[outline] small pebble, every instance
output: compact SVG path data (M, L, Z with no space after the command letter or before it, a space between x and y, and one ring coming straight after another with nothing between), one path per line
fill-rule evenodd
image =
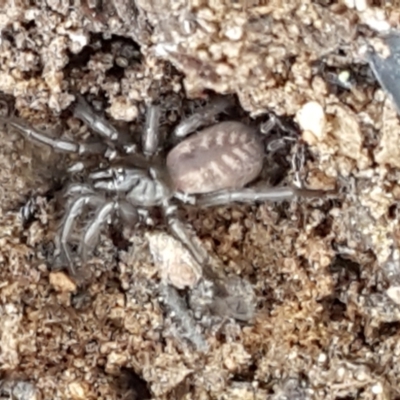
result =
M312 133L318 140L323 140L325 135L326 120L325 113L322 106L317 102L311 101L303 105L304 106L296 113L296 121L299 125L302 131L308 131Z
M78 289L77 288L76 284L72 281L72 279L63 272L51 272L49 278L50 283L56 291L61 292L74 292Z

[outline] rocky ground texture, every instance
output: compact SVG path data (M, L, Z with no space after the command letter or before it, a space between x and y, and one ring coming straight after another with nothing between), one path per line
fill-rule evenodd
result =
M255 313L248 321L235 321L221 311L215 315L187 311L190 319L179 317L179 308L196 310L196 297L183 292L177 301L163 284L172 277L161 270L154 255L159 240L166 240L165 248L185 251L167 241L165 224L131 231L104 231L94 258L80 269L81 280L74 279L54 262L54 238L65 207L60 191L68 180L67 170L79 157L60 155L26 141L17 133L0 127L0 399L200 399L281 400L400 399L400 267L398 214L400 194L400 126L394 105L378 85L365 58L366 45L379 46L379 33L400 25L400 10L396 1L338 0L271 0L267 1L187 0L38 1L0 0L0 112L15 115L53 135L83 140L90 136L88 129L72 117L71 106L80 93L120 129L129 130L136 139L144 122L147 103L159 103L162 109L162 129L168 137L175 125L215 95L231 96L236 103L235 118L251 124L278 120L270 135L291 137L275 155L269 157L272 167L263 174L274 184L290 184L300 173L304 186L337 192L317 199L296 199L292 202L238 205L200 210L193 207L180 208L183 217L229 278L238 277L251 283ZM305 152L299 172L289 161L301 148ZM188 339L181 330L194 330Z

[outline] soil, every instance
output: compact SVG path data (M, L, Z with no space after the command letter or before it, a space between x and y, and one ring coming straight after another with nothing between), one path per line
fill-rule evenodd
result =
M162 109L161 131L168 141L176 124L221 95L234 102L234 109L217 117L223 120L235 119L254 126L271 126L264 138L268 152L262 178L272 185L289 185L299 180L306 188L328 191L315 198L299 197L289 201L201 209L179 205L180 216L212 257L217 274L232 283L232 290L243 290L243 301L251 312L245 320L235 318L223 301L209 309L202 302L208 287L197 274L177 268L179 280L162 263L165 253L155 258L148 245L166 239L175 259L188 257L184 249L171 243L160 215L153 215L154 226L135 229L111 226L103 231L92 260L80 266L76 277L57 262L55 238L67 204L62 191L71 180L82 181L90 168L102 166L105 161L95 157L84 159L84 171L72 174L67 171L82 159L77 155L63 155L25 139L2 123L0 130L0 318L0 399L177 399L303 400L400 399L400 266L398 214L400 164L399 123L396 108L373 76L364 54L367 44L378 46L381 33L400 24L400 12L396 1L338 0L247 1L125 0L75 2L55 0L38 2L0 0L0 115L15 116L52 136L84 141L96 136L73 116L72 109L78 93L117 127L139 143L148 104L157 103ZM178 291L167 285L178 281Z

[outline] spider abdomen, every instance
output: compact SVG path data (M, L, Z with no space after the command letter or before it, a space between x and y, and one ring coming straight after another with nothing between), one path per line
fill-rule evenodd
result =
M182 142L172 149L167 157L167 167L175 189L188 194L194 194L207 193L219 190L241 188L256 178L260 173L263 165L264 151L262 143L254 129L239 122L228 121L220 123L197 133Z

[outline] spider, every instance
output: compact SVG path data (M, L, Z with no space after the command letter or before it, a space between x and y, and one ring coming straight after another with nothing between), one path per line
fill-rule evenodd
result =
M70 184L66 189L66 196L71 199L65 213L57 238L59 250L72 275L76 274L73 253L70 243L76 220L88 208L95 211L81 236L78 253L84 262L95 249L102 227L107 221L117 219L134 226L143 220L147 210L157 206L161 209L171 233L186 246L200 266L206 267L208 257L204 249L200 248L183 222L178 218L177 211L180 202L188 203L203 208L235 202L248 203L290 199L297 195L319 195L317 191L298 189L294 187L268 187L264 185L245 187L256 179L262 170L265 156L262 139L256 129L235 121L220 122L202 130L198 128L215 121L215 117L229 106L225 99L215 101L179 124L171 136L180 140L169 152L164 152L158 129L161 107L153 105L148 106L145 126L142 133L141 153L137 151L116 128L103 117L94 112L83 98L79 97L74 107L74 116L83 121L104 140L81 143L60 138L56 139L30 126L16 117L3 118L5 123L31 141L52 147L56 151L86 155L105 155L113 160L110 167L96 170L88 174L88 182ZM122 151L125 156L119 158L114 155ZM193 135L188 135L197 130Z

